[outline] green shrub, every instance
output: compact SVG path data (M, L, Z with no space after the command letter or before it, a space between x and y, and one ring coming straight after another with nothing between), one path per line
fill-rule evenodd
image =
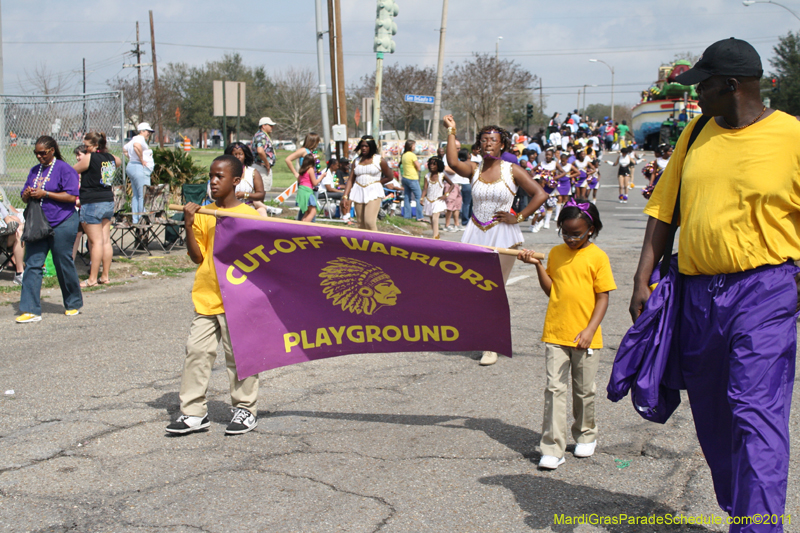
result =
M155 147L153 155L155 164L154 169L151 175L151 183L155 185L163 183L169 184L172 191L179 191L181 186L186 183L197 183L204 182L207 178L205 168L195 162L189 154L183 150L178 148L172 149Z

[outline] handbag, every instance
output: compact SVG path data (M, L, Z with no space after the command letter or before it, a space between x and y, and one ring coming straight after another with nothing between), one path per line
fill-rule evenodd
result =
M22 236L22 242L37 242L53 235L53 230L43 211L40 200L30 200L24 211L25 225Z
M678 360L677 342L672 342L678 337L679 311L682 279L678 271L677 254L671 254L680 216L680 195L681 185L679 184L671 223L664 249L664 257L651 276L650 282L657 285L645 304L642 313L623 338L616 355L607 389L608 399L614 402L620 401L630 390L632 402L637 413L647 420L664 424L681 402L679 390L684 388ZM702 115L690 134L686 154L710 117Z

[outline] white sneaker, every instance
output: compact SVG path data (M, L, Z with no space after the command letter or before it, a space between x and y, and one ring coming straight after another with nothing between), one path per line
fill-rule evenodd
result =
M542 469L553 470L557 469L559 465L563 464L565 461L565 457L558 458L554 456L547 455L543 455L540 460L538 467Z
M496 363L499 355L495 352L489 351L484 351L481 359L479 364L482 366L487 366L492 365Z
M225 435L237 435L249 432L257 427L257 418L249 410L241 408L235 408L232 420L225 430Z
M181 414L177 420L166 427L167 432L175 434L186 434L199 431L207 428L211 425L208 416L200 417L190 416Z
M573 455L576 457L582 458L591 457L595 451L596 445L596 441L589 443L577 443Z
M549 222L545 222L543 226L544 229L550 229L550 225Z
M531 232L533 233L537 233L539 232L541 228L538 222L531 224L530 229Z

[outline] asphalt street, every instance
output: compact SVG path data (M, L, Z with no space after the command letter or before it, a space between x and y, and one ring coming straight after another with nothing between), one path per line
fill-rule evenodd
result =
M605 389L617 346L630 323L627 306L645 223L641 188L631 192L629 204L618 204L612 179L617 172L606 165L598 205L605 226L596 243L609 254L617 285L603 327L605 344L597 380L598 449L591 459L574 459L570 442L564 465L551 472L537 471L545 385L544 349L540 339L547 300L539 288L533 266L517 263L507 290L511 309L514 355L486 368L478 366L479 353L420 353L352 355L282 368L261 374L257 430L234 438L222 434L230 418L228 385L222 358L218 358L209 389L211 429L176 439L163 430L178 413L178 392L185 344L193 311L190 295L193 275L136 282L87 294L81 316L65 318L57 291L45 301L42 323L15 325L16 305L0 306L3 334L0 351L0 465L0 531L83 532L335 532L600 532L727 531L724 525L578 525L555 521L557 516L638 517L676 515L725 518L717 506L708 469L696 439L687 398L664 426L643 421L635 412L628 397L616 404L606 400ZM793 454L786 511L800 524L798 478L798 405L791 416ZM544 251L561 242L554 228L535 234L525 231L526 247ZM443 238L457 240L461 234L446 233Z

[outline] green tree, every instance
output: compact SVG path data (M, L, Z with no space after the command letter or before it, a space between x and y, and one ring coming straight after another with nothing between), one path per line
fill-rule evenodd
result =
M779 38L779 42L773 49L775 56L768 61L774 70L771 76L777 78L779 87L778 91L774 93L767 93L771 101L771 107L793 115L800 115L800 32L790 32L785 36Z
M245 116L240 119L242 132L235 132L234 138L244 138L254 134L258 127L258 120L270 111L275 86L267 75L263 66L255 67L247 67L238 53L224 55L220 61L210 61L199 67L190 66L184 63L169 63L166 68L162 77L163 81L162 114L165 126L176 131L187 128L198 128L201 135L209 129L222 129L222 117L213 117L213 81L225 78L229 81L246 82L246 95ZM228 131L234 131L236 126L235 117L228 117ZM177 120L176 109L180 109L180 121Z

